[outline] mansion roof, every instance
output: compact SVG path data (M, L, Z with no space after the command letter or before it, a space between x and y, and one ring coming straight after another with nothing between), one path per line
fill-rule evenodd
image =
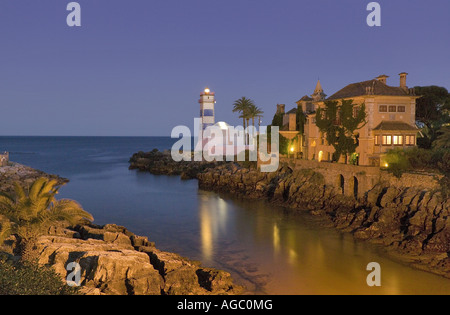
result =
M387 131L417 131L417 127L411 125L407 123L400 121L382 121L378 126L373 129L374 130Z
M296 102L306 101L310 101L314 100L310 97L306 95L304 96L298 101Z
M334 94L329 97L328 100L333 100L347 98L366 95L375 95L398 96L409 96L411 95L408 89L404 89L400 87L389 86L383 83L376 79L372 79L374 80L365 81L348 85Z

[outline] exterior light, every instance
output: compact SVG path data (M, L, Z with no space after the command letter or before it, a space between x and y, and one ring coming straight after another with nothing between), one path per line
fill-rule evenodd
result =
M386 163L385 162L384 167L388 168L390 166L388 165L390 164Z
M293 145L290 149L291 152L293 153L295 149L294 149Z
M204 92L207 94L211 93L210 92L210 89L209 88L205 88Z

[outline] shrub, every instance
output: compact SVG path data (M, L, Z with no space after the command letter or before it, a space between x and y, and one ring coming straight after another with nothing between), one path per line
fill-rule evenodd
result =
M78 295L78 289L76 288L67 286L55 272L49 267L42 267L35 264L28 264L14 263L10 261L0 260L0 295Z
M404 151L405 153L406 158L407 158L411 168L414 169L431 169L435 168L435 164L433 165L432 159L433 155L433 151L417 147L415 147Z
M408 153L406 151L399 149L395 149L387 152L385 159L388 164L388 172L399 178L401 177L403 173L411 169L411 164L408 157Z

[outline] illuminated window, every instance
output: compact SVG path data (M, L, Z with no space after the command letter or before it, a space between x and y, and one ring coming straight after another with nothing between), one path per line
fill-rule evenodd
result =
M380 105L379 108L379 112L387 112L387 105Z
M375 145L380 145L381 136L375 136Z
M392 145L392 136L382 136L382 144L385 145Z
M406 137L405 135L405 144L410 146L414 146L415 144L415 136L411 135L407 135Z
M403 145L403 136L393 136L393 144L396 145Z

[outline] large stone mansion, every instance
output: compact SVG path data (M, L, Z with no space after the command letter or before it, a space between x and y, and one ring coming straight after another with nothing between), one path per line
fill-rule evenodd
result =
M379 166L384 164L383 155L390 149L411 147L416 145L416 138L419 131L415 124L416 99L420 97L415 95L414 90L407 87L406 83L407 73L399 73L400 79L399 86L387 86L387 75L379 75L376 79L350 84L346 86L334 94L327 98L319 80L312 96L303 96L297 103L297 107L285 113L285 105L281 104L277 105L277 113L283 113L283 126L280 131L283 136L291 140L290 153L309 160L326 161L331 161L334 148L326 142L325 134L321 133L315 122L316 110L320 107L324 107L325 101L332 100L337 101L353 99L355 113L364 102L366 108L367 122L363 127L357 130L359 145L354 155L358 165L366 165ZM300 107L307 117L303 138L299 135L296 124L296 113Z

